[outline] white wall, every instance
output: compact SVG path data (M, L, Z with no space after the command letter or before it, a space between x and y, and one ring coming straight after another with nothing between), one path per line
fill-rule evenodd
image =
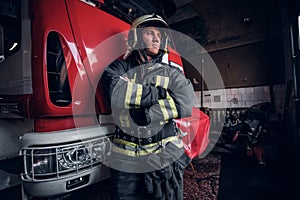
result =
M270 95L270 91L269 86L259 86L255 87L235 88L226 89L210 90L202 92L204 96L203 101L203 106L210 108L236 108L249 107L255 104L266 102L270 102L271 100ZM200 91L195 91L195 106L200 107L201 95ZM275 86L276 93L282 93L281 92L282 86Z

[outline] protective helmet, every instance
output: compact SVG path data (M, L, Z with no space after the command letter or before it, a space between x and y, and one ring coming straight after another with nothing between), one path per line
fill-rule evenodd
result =
M162 20L164 19L158 15L154 14L150 15L144 15L137 18L132 22L131 28L128 35L128 40L127 40L129 48L132 49L137 48L137 46L140 42L141 43L140 33L139 28L152 26L157 27L163 28L161 32L162 37L161 44L161 49L166 49L168 40L168 34L166 30L167 29L169 29L169 27L166 21Z

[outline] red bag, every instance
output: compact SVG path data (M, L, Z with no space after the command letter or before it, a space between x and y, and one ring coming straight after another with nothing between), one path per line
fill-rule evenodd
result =
M195 107L193 107L192 112L192 116L190 117L180 119L176 119L175 121L178 127L182 132L184 136L182 140L183 140L185 152L188 156L192 159L198 156L202 153L203 153L207 146L209 142L209 136L210 122L209 118L206 114Z

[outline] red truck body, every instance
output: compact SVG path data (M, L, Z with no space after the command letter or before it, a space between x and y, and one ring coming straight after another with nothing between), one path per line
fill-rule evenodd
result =
M0 78L0 135L2 143L0 156L1 160L17 156L21 157L24 168L21 176L24 190L26 195L39 196L51 196L72 191L100 181L108 177L109 173L105 165L110 153L110 138L114 132L115 128L109 109L105 106L98 82L105 67L115 59L126 52L126 35L130 27L128 19L113 14L110 9L103 1L73 0L54 0L50 1L32 0L1 0L1 32L0 44L4 49L1 53L0 67L2 71ZM181 58L170 48L169 61L182 66Z

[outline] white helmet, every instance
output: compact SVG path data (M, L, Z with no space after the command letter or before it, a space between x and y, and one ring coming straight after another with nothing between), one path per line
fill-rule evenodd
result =
M154 14L150 15L144 15L137 18L132 22L131 28L128 34L128 45L130 49L138 48L137 47L141 39L139 34L137 33L139 32L138 29L143 27L147 27L151 26L158 27L162 28L161 33L162 37L161 44L161 49L166 49L169 37L166 29L169 29L169 27L166 21L162 20L164 19L158 15Z

